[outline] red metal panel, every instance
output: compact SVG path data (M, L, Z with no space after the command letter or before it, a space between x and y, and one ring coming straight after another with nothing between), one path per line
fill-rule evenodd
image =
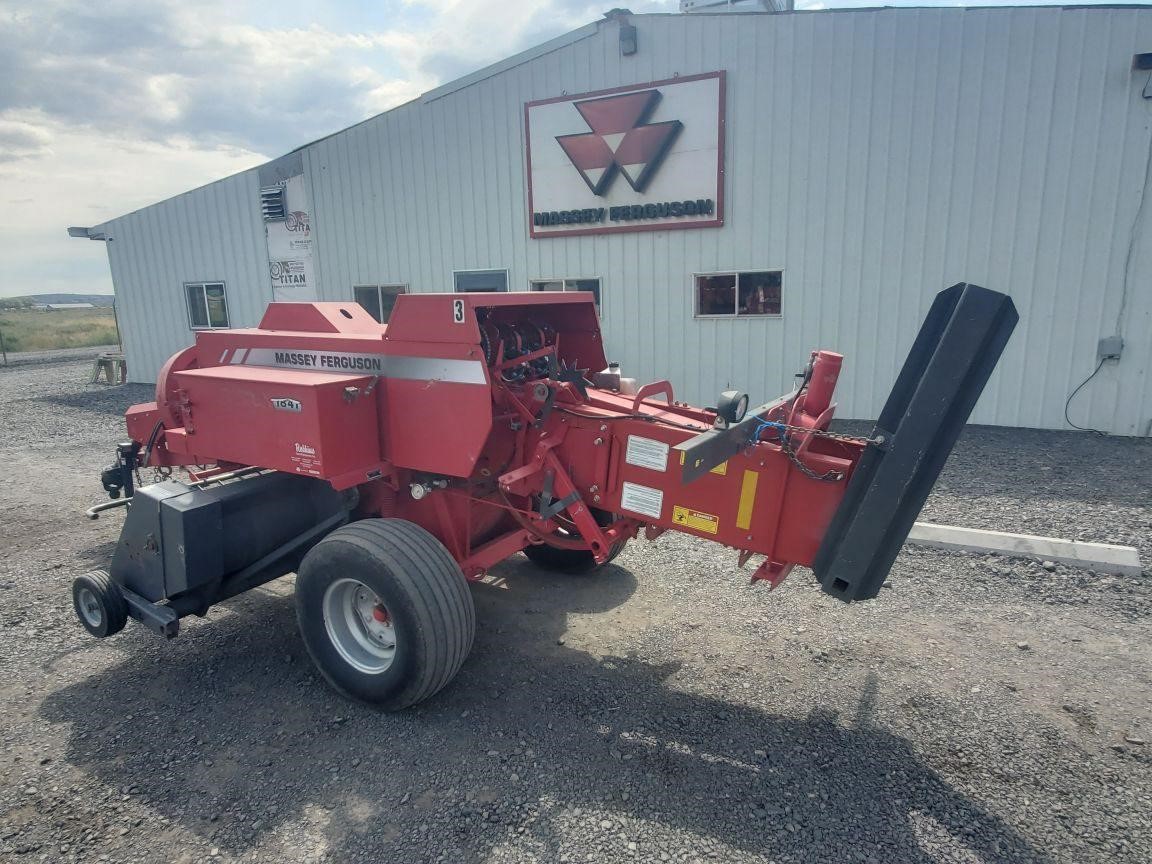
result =
M584 368L602 369L605 365L594 298L590 292L480 292L453 294L408 294L398 296L390 318L387 337L387 351L407 351L397 342L456 343L479 346L481 341L478 323L482 314L494 321L532 320L548 324L560 334L559 343L562 355L571 353L573 361L579 360Z
M277 302L269 305L260 323L260 329L267 330L292 331L314 333L359 333L378 336L385 332L385 326L374 319L356 301L342 302Z
M309 350L322 350L347 353L384 354L388 349L383 334L341 333L311 333L248 328L231 330L203 331L198 333L196 349L200 368L221 365L261 365L246 359L245 352L258 348Z
M845 488L845 482L821 482L807 478L797 470L777 444L759 443L689 484L683 484L674 445L695 436L691 429L638 420L615 420L608 423L612 439L612 469L601 495L602 507L655 525L694 534L729 546L766 555L773 560L810 564ZM853 459L813 449L805 454L805 462L818 473L833 469L849 474ZM570 434L560 449L562 457L568 455L568 444L580 440Z
M489 437L492 425L491 389L485 384L466 384L432 380L386 379L383 416L389 459L397 467L458 477L470 477Z
M185 394L184 429L167 432L168 449L181 453L209 454L217 460L264 467L328 479L361 469L366 473L379 467L380 458L374 377L274 369L226 366L178 372L173 375L177 388Z

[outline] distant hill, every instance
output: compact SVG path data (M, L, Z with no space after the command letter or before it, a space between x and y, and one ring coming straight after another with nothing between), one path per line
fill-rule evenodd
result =
M115 299L113 295L93 294L51 293L47 294L31 295L14 298L2 298L4 299L28 301L33 304L85 303L89 303L99 307L111 307Z

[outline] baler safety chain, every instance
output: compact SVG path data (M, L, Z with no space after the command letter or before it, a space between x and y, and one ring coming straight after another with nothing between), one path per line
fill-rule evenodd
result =
M792 448L782 439L780 443L782 451L788 460L803 474L811 479L823 482L838 482L843 480L845 476L843 472L832 470L827 471L823 474L818 474L812 469L800 460L798 456Z
M886 440L882 434L873 438L849 435L791 425L776 421L762 420L753 435L752 443L758 443L760 433L767 428L777 429L782 433L778 441L782 451L788 460L805 476L821 482L841 482L846 476L840 471L830 470L822 474L818 474L801 460L791 446L786 436L788 432L806 433L819 437L868 445L883 445Z
M818 437L855 443L880 446L886 443L887 439L881 434L874 437L856 436L792 425L776 421L762 420L754 435L758 438L759 432L766 428L776 428L786 432L793 432L811 434Z

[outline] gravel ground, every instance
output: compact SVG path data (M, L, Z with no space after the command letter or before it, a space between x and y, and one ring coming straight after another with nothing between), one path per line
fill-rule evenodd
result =
M80 511L101 499L96 473L123 434L120 413L150 388L87 386L83 359L50 357L0 371L0 456L7 471L0 504L4 556L0 570L0 860L112 862L282 861L509 862L1146 862L1152 859L1152 657L1148 636L1152 580L1044 568L1036 562L912 549L903 552L880 599L847 607L815 590L808 572L799 570L775 593L749 586L732 553L681 535L632 544L616 563L590 578L563 579L536 572L521 556L501 566L510 591L475 586L479 627L476 648L457 680L433 700L399 716L380 714L337 698L314 674L296 632L288 577L188 621L180 638L167 644L132 626L114 640L92 641L73 619L70 578L108 560L121 517L87 522ZM924 515L935 521L1137 545L1152 561L1152 448L1147 441L973 427L965 435Z

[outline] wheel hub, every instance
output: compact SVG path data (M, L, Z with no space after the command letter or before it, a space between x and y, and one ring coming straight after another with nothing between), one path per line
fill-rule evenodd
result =
M360 581L350 578L343 578L332 583L325 592L323 604L325 626L329 639L339 655L352 667L366 674L381 674L391 667L395 657L397 642L396 631L389 611L373 590Z
M78 604L79 610L85 621L94 628L99 628L103 619L103 613L101 605L93 592L87 588L83 588L79 590Z

